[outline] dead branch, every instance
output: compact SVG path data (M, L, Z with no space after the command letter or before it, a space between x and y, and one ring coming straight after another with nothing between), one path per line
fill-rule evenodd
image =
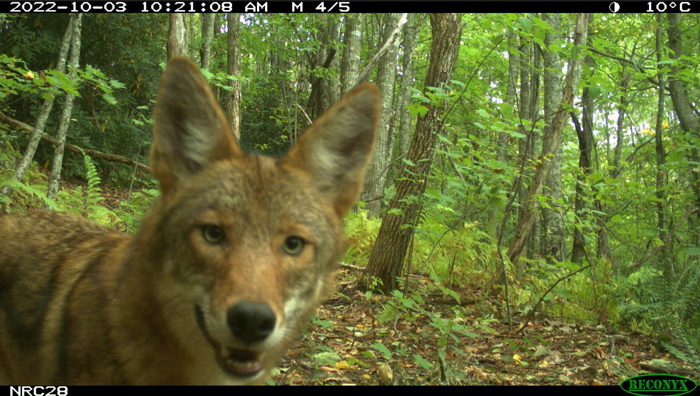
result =
M90 149L83 149L74 145L66 143L64 148L73 152L79 153L83 152L93 158L135 166L147 172L151 172L150 168L146 165L119 155L103 153L102 152ZM11 118L0 112L0 121L24 131L32 132L35 130L32 126L17 120ZM43 140L55 145L59 142L53 137L46 134L42 134L42 140Z

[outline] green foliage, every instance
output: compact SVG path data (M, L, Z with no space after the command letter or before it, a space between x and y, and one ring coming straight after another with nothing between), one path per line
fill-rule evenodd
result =
M635 328L657 335L658 342L677 357L700 367L700 269L692 265L681 267L671 278L660 271L649 268L642 268L632 273L628 277L619 279L620 286L618 290L624 302L620 306L620 319Z
M83 153L86 172L87 187L78 186L74 189L63 190L58 193L59 209L79 214L86 217L91 220L104 225L111 226L118 224L120 220L114 212L99 203L103 201L102 194L102 190L100 186L101 180L94 164L89 156Z

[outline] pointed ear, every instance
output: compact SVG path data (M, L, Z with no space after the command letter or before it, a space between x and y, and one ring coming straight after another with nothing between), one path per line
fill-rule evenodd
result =
M154 139L151 152L151 165L153 174L159 181L162 196L167 196L181 183L194 176L207 164L217 160L240 155L241 151L236 143L224 114L210 90L206 81L194 64L185 57L174 57L168 63L161 80L157 96L154 119Z
M380 96L378 88L372 84L364 84L355 88L323 114L309 129L304 132L298 142L282 161L311 173L317 186L323 192L328 194L335 207L336 213L342 217L356 201L362 191L366 169L374 148L380 115Z

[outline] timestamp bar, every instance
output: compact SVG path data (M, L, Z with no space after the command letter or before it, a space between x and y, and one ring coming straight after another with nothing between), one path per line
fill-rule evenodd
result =
M192 13L224 13L231 12L254 13L349 13L416 12L499 13L547 12L558 13L588 12L597 13L652 13L695 12L697 3L688 1L564 1L500 1L496 0L434 1L383 1L217 1L23 1L0 2L0 12L7 13Z

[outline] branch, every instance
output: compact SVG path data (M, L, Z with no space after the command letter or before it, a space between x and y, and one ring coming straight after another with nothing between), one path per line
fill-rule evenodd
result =
M407 14L403 13L396 27L390 36L366 66L360 75L355 81L355 85L357 85L364 81L369 75L376 64L384 54L388 51L390 47L398 37L401 28L407 21Z

